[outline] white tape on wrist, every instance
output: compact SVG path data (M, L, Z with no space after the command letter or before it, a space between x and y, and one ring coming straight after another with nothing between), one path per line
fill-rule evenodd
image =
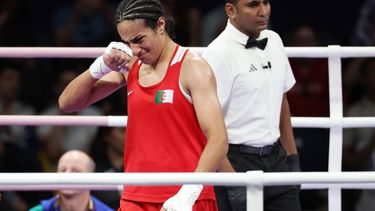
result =
M106 65L103 59L103 56L101 56L97 58L90 67L89 70L91 74L95 79L99 79L111 71L112 71L111 68Z
M190 184L188 185L183 185L176 195L175 195L167 200L163 205L164 208L168 211L191 211L193 206L195 202L198 198L203 189L203 185L199 184Z

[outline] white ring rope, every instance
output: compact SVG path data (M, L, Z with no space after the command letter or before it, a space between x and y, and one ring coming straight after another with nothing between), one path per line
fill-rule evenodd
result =
M34 115L0 115L0 125L30 125L34 126L39 125L63 125L67 126L72 125L100 126L114 126L121 127L119 126L125 127L127 123L127 116L85 116L63 115L40 115L42 116Z
M347 184L347 188L357 189L358 184L363 183L375 183L375 172L325 172L293 173L289 172L285 173L274 173L255 171L244 173L1 173L0 182L0 191L10 187L19 188L18 190L29 190L29 188L35 188L39 185L45 190L49 189L62 188L66 189L68 187L98 189L102 190L115 189L120 185L140 185L145 186L166 185L189 184L196 184L219 185L224 184L234 186L259 185L258 184L269 186L288 185L292 185L305 184L307 189L309 184L318 184L327 187L342 184ZM375 188L375 186L370 186L367 188Z
M95 58L104 53L105 48L81 47L62 47L58 48L52 47L0 47L0 58L57 58Z
M122 190L123 185L102 185L92 184L88 185L82 184L73 185L65 184L58 184L54 185L54 184L45 185L37 184L33 185L25 184L14 184L10 185L6 184L4 185L0 185L0 191L36 191L59 190L67 189L84 190L98 190L105 191L118 190ZM319 190L332 188L351 189L371 189L371 190L375 189L375 183L353 183L350 182L346 183L333 184L323 183L314 183L308 184L304 183L300 186L302 190ZM218 184L226 184L219 181ZM22 173L17 173L20 174Z
M146 185L169 184L196 183L228 185L238 184L247 185L247 209L263 210L263 186L279 184L301 184L304 189L321 189L328 188L329 211L341 211L341 188L358 188L371 189L375 188L375 172L341 172L342 152L342 128L375 127L375 117L343 117L341 70L341 58L375 57L375 47L343 47L335 45L326 47L285 47L288 57L301 58L328 58L329 66L329 75L330 117L292 117L292 127L321 128L330 128L329 147L328 172L322 173L313 172L291 173L264 173L260 172L234 173L208 173L203 175L198 173L168 174L130 174L126 173L112 174L93 173L84 177L79 174L73 175L64 175L53 173L18 173L14 174L0 173L0 189L19 189L25 188L36 189L37 185L43 184L43 188L62 188L66 185L74 185L68 187L87 188L107 188L114 187L107 185L132 184ZM33 116L21 115L19 116L0 116L0 125L86 125L109 126L126 126L127 116L106 117L100 116ZM102 54L105 48L65 48L43 47L0 47L0 57L7 58L94 58ZM203 53L204 47L188 47L199 54Z
M40 115L42 116L34 115L0 115L0 125L28 125L32 126L43 125L62 125L66 126L73 125L100 126L126 127L127 123L127 116L80 116L66 115L62 116L58 115ZM342 118L342 120L337 122L328 117L292 117L292 123L293 127L300 128L329 128L335 125L340 125L344 128L354 128L371 127L375 127L375 117L348 117Z
M0 58L95 58L100 55L104 52L105 48L99 47L0 47ZM328 58L328 51L327 47L285 47L288 57L295 58ZM341 58L371 57L375 55L375 47L340 47L340 52ZM203 53L204 47L187 47L199 54Z

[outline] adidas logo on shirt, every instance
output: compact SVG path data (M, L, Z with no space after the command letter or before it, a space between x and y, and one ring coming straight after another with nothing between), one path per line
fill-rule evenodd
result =
M257 69L253 64L251 64L249 72L253 72L258 70Z

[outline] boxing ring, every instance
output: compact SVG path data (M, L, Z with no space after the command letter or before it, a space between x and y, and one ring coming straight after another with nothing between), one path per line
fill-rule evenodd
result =
M266 186L302 184L302 189L328 189L328 203L329 211L341 211L341 189L375 189L375 172L342 172L342 148L343 128L375 127L375 117L343 117L343 101L342 97L341 58L368 57L375 57L375 47L343 47L334 45L326 47L286 47L287 56L297 58L328 58L329 70L329 95L330 117L292 117L292 127L307 128L330 128L329 143L328 172L269 173L258 171L243 173L120 173L66 173L62 174L54 173L0 173L0 190L21 190L25 191L34 190L52 190L70 188L80 189L105 190L117 189L119 185L161 185L194 184L199 183L203 184L247 186L247 211L263 211L263 187ZM0 120L0 125L80 125L103 126L126 126L127 116L51 116L1 115ZM48 47L36 48L26 48L20 47L14 48L0 47L0 58L95 58L103 53L105 48L52 48ZM195 48L190 48L200 54L204 48Z

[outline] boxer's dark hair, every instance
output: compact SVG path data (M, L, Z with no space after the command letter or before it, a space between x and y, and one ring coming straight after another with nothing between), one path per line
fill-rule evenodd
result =
M164 9L160 1L158 0L123 0L118 6L115 15L115 23L116 25L125 20L144 19L147 26L153 29L156 29L158 19L162 16L166 18L166 31L173 40L175 36L174 29L174 22L172 17L166 17Z

